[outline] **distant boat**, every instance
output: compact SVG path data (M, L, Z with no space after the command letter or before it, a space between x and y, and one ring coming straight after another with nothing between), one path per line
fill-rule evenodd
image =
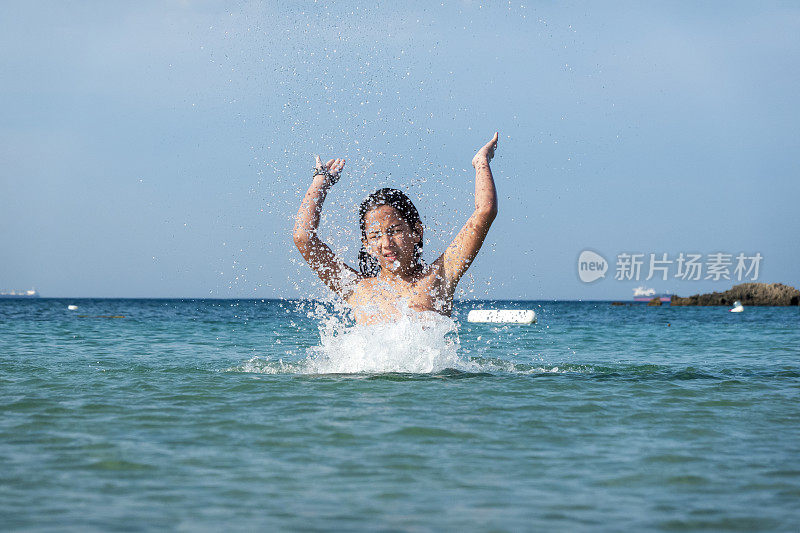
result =
M40 294L34 288L29 290L12 290L8 292L0 292L0 299L4 299L35 298L40 298Z
M639 302L648 302L657 297L662 302L667 302L671 301L672 293L656 293L655 289L654 289L641 286L634 289L633 300Z
M729 312L737 313L745 311L744 310L744 308L740 301L735 301L733 305L733 308L729 309Z

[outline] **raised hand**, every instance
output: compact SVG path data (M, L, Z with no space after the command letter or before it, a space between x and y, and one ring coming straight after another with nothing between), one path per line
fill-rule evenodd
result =
M333 178L338 178L345 164L345 159L330 159L324 166L319 155L315 156L316 162L316 169L320 170L324 169L328 172L326 173Z
M358 277L356 271L346 265L320 238L318 233L323 203L330 187L338 181L345 163L345 159L332 159L324 164L319 156L315 156L315 167L312 182L298 210L293 233L293 239L298 249L311 268L328 287L346 299L352 290L352 281Z
M496 132L491 140L487 144L480 148L472 160L472 166L476 167L480 164L488 164L494 156L498 143L499 134Z

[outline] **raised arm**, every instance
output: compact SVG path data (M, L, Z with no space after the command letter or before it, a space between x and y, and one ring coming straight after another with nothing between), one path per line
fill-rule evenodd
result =
M438 261L442 262L445 278L450 288L454 289L460 279L469 267L479 251L493 221L497 215L498 207L495 185L489 163L493 157L498 141L498 132L492 139L478 151L472 160L472 164L476 171L475 182L475 210L461 230Z
M302 202L296 218L293 234L294 242L303 257L318 276L329 288L344 298L347 298L357 277L357 272L345 264L333 252L317 235L323 203L330 187L337 181L345 163L345 159L332 159L323 165L318 155L316 161L316 169L313 181Z

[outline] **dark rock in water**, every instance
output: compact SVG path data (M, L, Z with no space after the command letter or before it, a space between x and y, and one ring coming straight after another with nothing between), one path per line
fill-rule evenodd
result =
M800 291L790 286L779 283L768 284L764 283L744 283L735 286L724 292L713 292L709 294L699 294L687 297L681 297L673 295L670 302L672 306L683 306L687 305L704 306L732 306L734 302L738 300L745 306L791 306L800 305Z
M623 302L615 301L610 304L613 306L623 306L628 305L630 304Z
M663 304L662 303L659 297L653 297L647 304L647 306L660 306Z

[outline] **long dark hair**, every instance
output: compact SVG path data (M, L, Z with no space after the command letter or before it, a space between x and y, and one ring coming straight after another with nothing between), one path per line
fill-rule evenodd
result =
M402 217L409 225L413 232L417 232L417 224L421 222L418 211L406 194L399 190L390 188L382 188L369 195L360 205L359 210L360 226L362 237L362 245L358 257L359 269L364 277L375 277L380 273L381 269L379 262L376 258L368 253L363 245L363 241L366 241L366 230L365 217L367 213L376 208L385 205L395 208ZM422 238L419 243L415 243L414 256L415 263L419 265L423 264L422 255Z

